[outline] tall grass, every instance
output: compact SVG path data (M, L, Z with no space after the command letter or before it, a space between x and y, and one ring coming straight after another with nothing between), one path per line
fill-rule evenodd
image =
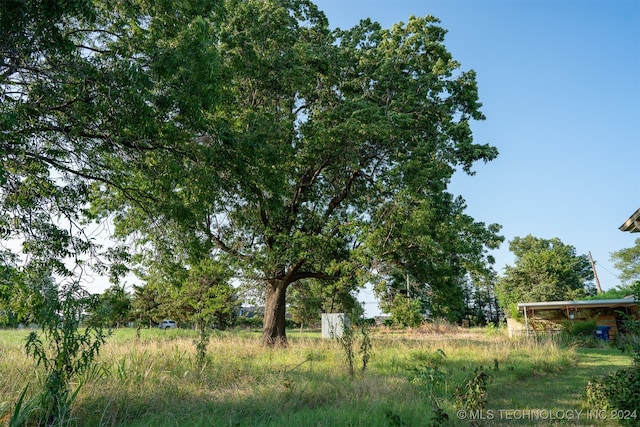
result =
M73 406L69 425L88 426L161 426L165 425L216 426L420 426L435 422L434 407L424 392L426 384L415 380L420 367L431 366L442 374L433 396L449 417L447 425L467 425L455 417L454 388L463 384L476 367L483 367L492 377L488 392L489 404L508 404L507 396L513 397L514 384L532 379L556 378L577 367L580 355L574 348L566 348L555 341L512 340L502 334L455 330L398 332L389 330L373 332L371 356L366 372L358 372L352 379L340 344L333 340L322 340L318 334L290 334L288 348L275 350L259 346L259 336L251 333L228 332L212 334L204 364L198 367L196 350L192 342L196 331L174 330L142 330L138 340L133 329L118 330L103 347L94 367L78 380L82 384ZM25 356L22 348L26 334L14 331L0 331L0 401L15 405L26 385L39 383L38 372ZM536 406L538 402L530 398L516 403ZM11 411L5 411L4 421L8 421ZM547 397L556 398L551 389ZM31 397L27 388L25 401Z

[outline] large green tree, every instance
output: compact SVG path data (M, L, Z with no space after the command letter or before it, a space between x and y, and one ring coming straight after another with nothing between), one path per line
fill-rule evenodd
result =
M199 125L201 107L213 99L211 79L203 79L202 71L209 77L215 68L211 65L216 53L211 42L209 21L217 6L215 2L176 2L56 0L8 0L2 2L0 16L0 237L21 242L25 263L20 268L20 276L3 295L10 295L14 302L26 302L16 309L24 318L41 325L44 339L35 333L30 335L27 351L45 368L42 423L64 423L67 412L73 378L90 365L104 339L100 328L79 329L78 316L92 308L96 301L81 286L89 266L102 273L118 251L102 251L85 226L91 193L106 188L121 193L132 203L143 204L153 200L153 192L141 186L129 186L131 174L154 168L153 157L175 152L178 144L188 151L188 142Z
M293 320L303 326L319 325L321 321L321 317L322 313L346 313L354 318L358 318L363 315L364 309L354 296L353 287L349 283L333 280L329 281L305 280L297 283L288 295L288 307Z
M587 296L596 292L592 282L593 274L588 257L584 255L578 255L574 246L564 244L559 238L545 239L529 235L524 237L515 237L509 244L509 248L516 258L514 266L506 266L504 275L499 278L495 288L501 305L507 313L513 316L517 312L516 303L572 300Z
M88 315L87 323L89 324L106 326L110 327L118 327L125 326L128 321L132 320L131 305L131 295L125 290L124 286L117 285L113 285L97 296L98 301L95 307Z
M384 265L407 270L429 286L458 289L463 270L475 262L489 261L483 250L496 244L496 229L462 218L475 243L463 250L460 258L435 255L440 251L454 251L466 232L456 231L462 203L453 203L445 189L456 168L470 173L473 162L495 158L495 148L473 143L469 122L481 119L474 72L463 72L444 46L445 32L434 17L413 18L388 30L366 20L348 31L330 31L325 17L310 1L140 1L76 2L28 3L37 19L21 28L21 19L4 21L21 51L15 56L13 42L3 45L6 55L1 72L2 100L3 209L10 214L1 226L30 237L28 250L50 260L83 252L93 254L89 239L82 239L79 213L95 218L113 213L118 236L136 238L145 266L158 257L189 266L206 257L230 264L243 279L263 283L266 303L263 343L272 345L286 342L285 311L287 288L301 280L339 281L341 287L354 287L371 276L364 273ZM411 229L421 232L432 228L435 241L413 245L415 235L399 231ZM64 228L52 226L51 216L64 216L79 232L69 237ZM421 269L417 262L422 254L433 255L430 269ZM39 229L35 229L36 213L42 213ZM92 209L85 210L89 189ZM24 35L36 43L17 42ZM61 242L53 249L42 242Z
M631 284L640 282L640 238L635 241L635 245L632 247L619 250L611 253L611 258L614 262L614 266L621 271L620 278L622 281Z
M216 51L210 21L217 17L217 2L146 2L38 1L5 1L0 19L2 62L0 66L0 169L1 201L0 230L3 238L23 240L22 252L61 275L72 273L63 259L92 258L99 271L110 257L96 258L98 246L85 232L83 217L94 215L87 207L91 194L107 188L137 205L153 203L154 192L141 185L132 185L132 174L163 174L156 159L171 156L180 150L181 156L188 156L193 134L201 129L202 111L213 102ZM92 264L75 262L74 273ZM162 168L174 166L166 161Z
M493 147L473 143L469 122L481 119L474 72L463 72L444 46L445 32L434 17L415 18L386 30L367 19L348 31L330 31L325 17L312 3L302 0L275 1L229 0L211 38L194 38L220 52L209 76L202 74L202 83L209 82L217 89L215 101L197 108L200 130L174 149L149 158L145 164L130 166L130 187L141 188L153 193L153 205L129 203L122 193L105 186L96 197L103 208L119 210L116 223L121 234L141 233L151 247L169 235L175 259L185 259L193 244L208 250L209 255L233 266L243 279L263 283L266 303L263 342L269 346L286 343L285 314L287 288L301 280L340 281L341 285L354 287L372 277L364 273L383 263L400 268L411 266L418 275L420 255L431 254L434 261L419 274L422 281L443 288L458 286L456 280L472 262L489 261L483 251L497 243L496 228L473 222L468 216L459 216L465 208L445 191L453 173L459 168L470 174L473 162L492 160L498 153ZM434 229L434 239L447 238L447 244L425 242L414 252L416 235L397 231L411 228L419 232ZM462 250L458 261L435 252L457 250L469 231L475 242Z

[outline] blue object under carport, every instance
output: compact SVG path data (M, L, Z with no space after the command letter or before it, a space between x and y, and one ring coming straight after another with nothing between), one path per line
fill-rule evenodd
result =
M598 325L596 329L595 334L596 338L605 341L609 341L609 334L610 326Z

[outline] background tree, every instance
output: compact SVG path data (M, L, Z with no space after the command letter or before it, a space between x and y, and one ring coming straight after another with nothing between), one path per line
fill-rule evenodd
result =
M524 302L535 302L573 300L595 293L595 288L591 282L593 274L588 257L584 255L577 255L574 247L563 243L557 238L547 239L537 238L530 235L524 237L515 237L509 244L509 248L516 258L515 265L506 267L504 275L497 280L496 290L501 305L508 314L512 316L517 315L517 303Z
M223 266L209 259L205 259L199 264L191 267L186 273L186 277L178 289L171 292L174 296L175 318L191 323L200 331L209 328L216 327L220 329L225 329L233 324L238 308L237 296L235 290L229 282L231 273Z
M98 296L98 301L96 305L90 313L87 322L94 325L101 325L111 327L119 327L123 326L132 319L131 306L131 295L120 285L114 284Z
M186 273L186 277L178 289L171 290L174 296L174 308L178 319L182 319L193 324L198 333L198 337L195 341L196 351L196 366L200 369L204 366L206 355L206 349L209 342L211 328L216 327L223 329L231 325L236 316L237 304L235 291L229 283L229 271L220 264L209 259L205 259L198 264L191 267Z
M640 282L640 238L635 241L635 245L632 247L619 250L611 253L611 258L614 262L614 266L621 271L620 278L623 282L631 283Z
M408 295L396 294L390 305L389 311L391 314L391 319L394 324L397 324L410 327L418 327L425 321L424 312L424 308L423 308L420 300L416 298L412 298Z
M322 292L315 287L313 282L307 281L302 281L289 293L289 312L291 313L292 319L302 327L311 327L319 325L321 320L323 301Z
M311 326L320 324L322 313L348 313L351 317L355 316L354 320L361 317L364 312L363 308L354 296L352 292L354 285L340 281L331 281L327 283L320 281L305 280L299 283L293 288L289 295L288 302L290 312L294 321L302 325Z
M7 327L17 327L19 322L16 311L14 295L15 295L16 281L20 277L17 265L17 256L8 250L0 250L0 326Z
M479 325L484 326L490 324L498 326L503 318L504 314L498 302L495 292L495 275L490 277L468 278L467 282L464 289L466 312L464 317L469 320L471 325Z
M476 277L490 277L494 274L491 267L494 261L487 248L497 248L502 241L502 237L498 235L499 226L475 222L472 218L464 213L465 205L461 198L454 200L450 194L443 193L426 200L409 199L404 204L387 206L389 219L385 227L373 229L370 234L373 257L379 260L374 277L374 290L381 300L388 302L382 306L384 311L393 312L393 302L398 294L420 301L421 313L431 318L441 318L459 323L466 313L465 290L469 275Z
M133 285L134 292L132 296L131 305L131 316L135 319L139 326L145 325L150 328L161 321L167 316L162 313L159 300L159 292L154 286L148 285Z

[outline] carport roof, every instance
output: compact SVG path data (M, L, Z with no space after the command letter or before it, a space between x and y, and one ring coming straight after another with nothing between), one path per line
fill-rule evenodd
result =
M621 299L590 300L570 301L558 301L540 302L518 303L518 310L527 309L550 309L573 308L586 308L609 307L613 307L634 306L638 304L638 302L632 298L625 298Z
M618 228L622 231L634 233L636 232L640 232L640 208L634 212L628 220Z

